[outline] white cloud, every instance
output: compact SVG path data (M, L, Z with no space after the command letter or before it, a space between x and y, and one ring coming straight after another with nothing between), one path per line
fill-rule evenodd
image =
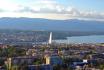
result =
M14 2L11 0L0 0L0 17L27 17L36 18L40 18L55 19L74 19L72 18L79 19L96 19L103 20L104 18L104 13L102 13L91 11L87 11L89 12L85 11L80 11L77 9L70 6L66 6L58 3L54 0L31 0L28 2L23 3L19 2Z
M6 12L8 12L16 10L20 8L19 5L13 3L8 0L0 0L0 9Z

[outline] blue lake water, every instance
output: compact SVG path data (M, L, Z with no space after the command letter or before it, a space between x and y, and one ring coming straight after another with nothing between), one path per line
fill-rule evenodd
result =
M79 36L67 37L67 39L65 40L54 40L55 42L62 43L104 43L104 35L93 35L89 36Z

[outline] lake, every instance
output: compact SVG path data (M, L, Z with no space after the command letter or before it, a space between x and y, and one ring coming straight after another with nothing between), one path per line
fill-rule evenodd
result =
M79 36L67 37L67 39L63 40L53 40L54 42L61 43L69 43L67 44L72 43L70 44L74 43L78 44L79 43L104 43L104 35L92 35L90 36Z

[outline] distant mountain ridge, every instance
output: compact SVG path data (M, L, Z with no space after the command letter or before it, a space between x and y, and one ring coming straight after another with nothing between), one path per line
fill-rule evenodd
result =
M104 21L96 21L92 20L94 21L88 20L79 20L75 19L65 20L53 20L38 18L0 18L0 29L13 29L28 30L58 30L62 31L60 30L65 31L103 31L104 29Z

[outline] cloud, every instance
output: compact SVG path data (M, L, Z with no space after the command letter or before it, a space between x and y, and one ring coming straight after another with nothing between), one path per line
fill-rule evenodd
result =
M0 10L3 10L4 12L8 12L16 10L20 8L18 5L18 4L15 3L15 4L8 0L0 0Z
M75 14L75 17L81 19L94 20L103 20L104 22L104 13L101 13L93 11L88 11L82 12L82 11L78 13L80 14L76 16Z
M91 19L97 20L95 19L102 20L104 19L104 13L91 11L86 11L80 10L70 6L66 6L57 2L56 0L31 0L28 2L23 3L21 2L14 2L11 0L0 0L0 17L26 17L37 18L41 18L56 19L87 19L91 20L89 19L93 20Z

